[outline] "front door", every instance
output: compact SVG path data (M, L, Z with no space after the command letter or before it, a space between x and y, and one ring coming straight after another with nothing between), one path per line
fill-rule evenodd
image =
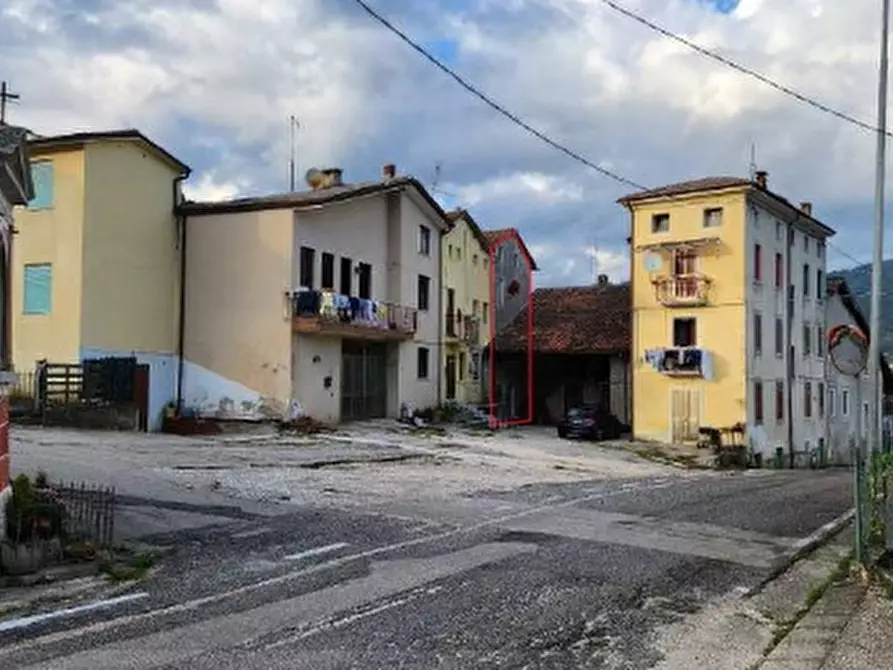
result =
M455 399L456 395L456 385L457 381L456 368L456 355L447 355L446 360L445 378L446 380L446 397L449 401Z
M342 346L341 415L344 421L378 418L383 418L386 414L386 377L387 371L385 346L380 344L370 344L345 340Z
M671 426L671 441L675 444L697 441L700 425L701 394L699 389L694 389L682 387L671 388L670 408Z

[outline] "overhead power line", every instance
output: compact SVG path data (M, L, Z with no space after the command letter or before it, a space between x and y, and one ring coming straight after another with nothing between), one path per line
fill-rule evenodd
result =
M647 190L645 187L619 174L601 166L538 130L494 100L454 71L418 43L413 40L371 7L363 0L353 1L375 20L397 36L423 57L454 80L466 90L513 123L552 147L568 156L574 160L618 182L639 190Z
M363 0L352 0L372 18L398 37L428 61L450 77L466 90L513 123L545 143L576 161L619 183L643 191L649 188L611 170L604 168L533 127L517 115L495 101L445 64L376 11ZM864 263L829 241L828 245L843 256L860 265ZM623 8L616 6L620 10L626 12ZM613 4L609 0L601 0ZM866 126L870 129L875 130L870 126Z
M705 48L692 41L661 26L641 15L611 0L599 0L604 4L615 11L659 34L685 46L690 49L704 56L757 80L766 85L778 91L803 103L853 125L875 133L882 132L875 125L861 120L821 102L788 86L784 85L753 69L738 63L714 51ZM893 132L883 131L887 137L893 137Z

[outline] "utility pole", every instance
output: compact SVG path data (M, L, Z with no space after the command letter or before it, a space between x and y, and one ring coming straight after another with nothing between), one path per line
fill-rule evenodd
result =
M20 95L12 93L9 89L6 81L2 81L0 84L0 126L6 123L6 111L7 103L16 101L20 99Z
M874 221L873 240L874 249L872 267L870 329L868 359L869 381L869 419L866 448L861 450L861 457L866 459L866 469L870 464L869 460L878 448L881 426L880 401L880 328L884 226L886 147L888 73L889 11L890 0L882 0L882 12L880 46L877 114ZM861 500L865 492L856 487L856 511L861 514L865 502L869 504L876 502Z

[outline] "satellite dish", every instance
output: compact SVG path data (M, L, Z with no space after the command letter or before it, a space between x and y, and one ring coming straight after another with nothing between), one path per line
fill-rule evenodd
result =
M320 187L325 180L325 174L316 168L310 168L305 174L305 181L311 189L316 189Z
M659 271L663 265L663 260L657 253L649 252L644 256L644 268L650 273Z

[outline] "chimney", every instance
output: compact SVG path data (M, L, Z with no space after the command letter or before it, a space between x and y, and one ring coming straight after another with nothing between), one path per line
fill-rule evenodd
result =
M343 185L342 176L343 171L339 168L329 168L322 170L322 172L325 178L323 188L337 187Z
M812 202L806 201L800 203L800 208L802 212L808 216L812 217L812 211L813 207Z
M599 274L597 277L597 286L605 286L610 284L608 275L604 274Z
M767 187L768 172L764 171L755 171L755 181L760 188L764 189L768 188Z
M394 163L383 164L382 171L382 177L383 181L390 181L396 177L396 167Z

